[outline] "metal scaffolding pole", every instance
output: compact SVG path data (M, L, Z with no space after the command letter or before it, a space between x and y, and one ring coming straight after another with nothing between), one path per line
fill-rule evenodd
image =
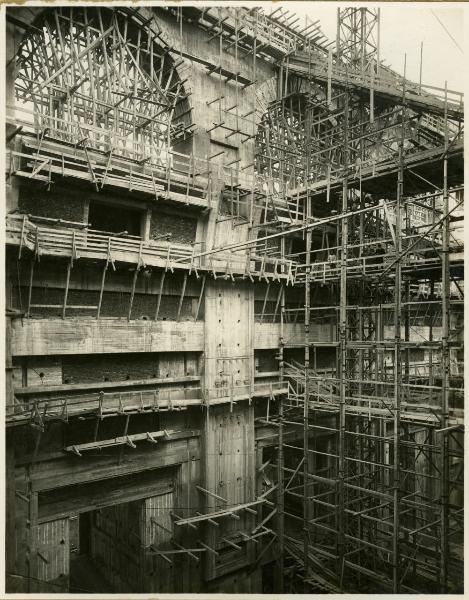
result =
M342 191L342 211L343 217L341 221L340 280L339 321L339 371L338 375L339 381L339 414L338 463L337 510L338 536L337 541L338 573L340 573L340 584L342 588L343 580L345 545L345 527L344 482L346 474L345 469L345 430L347 386L347 271L348 235L348 219L346 215L348 210L348 178L349 146L348 132L349 100L347 93L344 100L344 133L343 137L344 149L344 167Z
M442 351L441 429L443 430L440 434L441 488L440 494L441 504L440 568L440 583L442 592L446 592L448 585L448 570L449 548L448 540L449 532L449 450L448 423L450 372L450 351L449 346L450 312L450 282L449 259L449 227L450 223L449 214L448 177L448 132L447 109L447 84L445 81L445 151L443 161L443 213L444 219L442 227L442 319L441 347Z
M283 396L279 396L278 401L278 453L277 460L278 464L277 479L277 536L279 547L279 555L277 563L278 569L278 591L282 594L284 587L284 531L285 527L284 506L284 426L283 422L284 414L284 400ZM280 298L280 329L279 352L279 375L280 381L284 381L284 329L285 307L285 288L281 283ZM285 238L281 238L281 256L284 257L285 251Z
M305 281L304 332L305 333L304 344L304 380L303 445L303 529L304 580L308 580L309 572L309 491L309 458L308 454L309 446L309 409L310 375L309 371L310 365L310 302L311 298L310 289L310 265L311 255L310 257L312 235L310 230L306 231L306 258ZM311 216L311 202L308 190L306 197L306 211L305 209L306 222L309 222ZM309 157L307 153L307 164L306 169L308 172L308 161Z
M401 336L402 286L402 266L401 262L402 242L402 206L404 171L405 107L403 102L401 132L399 148L399 162L395 214L395 250L396 254L394 292L394 333L395 337L394 360L394 387L393 410L393 538L392 547L393 557L392 561L393 573L393 593L399 593L400 587L400 543L399 538L400 516L400 440L401 418L402 364ZM405 98L405 78L404 80L403 98Z

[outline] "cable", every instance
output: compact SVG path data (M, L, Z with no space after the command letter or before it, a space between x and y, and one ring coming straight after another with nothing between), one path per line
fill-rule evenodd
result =
M462 49L451 33L449 31L440 19L433 10L434 9L430 9L430 11L451 39L462 54L464 54L463 50Z

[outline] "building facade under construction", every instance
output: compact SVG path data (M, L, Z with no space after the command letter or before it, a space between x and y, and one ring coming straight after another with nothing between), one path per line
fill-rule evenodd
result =
M11 6L6 9L6 573L7 593L463 593L463 317L464 295L463 232L463 95L445 85L429 86L387 66L380 55L380 10L363 7L337 9L337 38L326 39L311 7L307 22L278 3L268 8L176 6Z

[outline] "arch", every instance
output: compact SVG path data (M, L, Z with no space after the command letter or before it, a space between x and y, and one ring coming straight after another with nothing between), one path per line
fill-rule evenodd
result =
M272 101L260 119L256 137L257 154L256 169L258 176L265 177L267 181L275 181L277 192L305 185L307 181L312 181L323 178L327 172L327 163L324 156L316 153L320 149L319 144L320 137L326 135L336 127L337 123L333 118L327 119L328 112L324 93L320 86L310 86L306 92L304 82L297 80L298 85L290 86L289 92L279 100ZM340 148L335 148L328 157L330 163L335 164L339 162ZM315 98L314 106L310 99Z
M141 161L166 162L167 153L190 119L187 96L168 47L161 39L159 30L151 11L130 8L82 7L56 7L44 10L32 21L18 49L15 87L17 103L29 116L38 131L46 131L49 136L72 144L86 143L87 147L108 152Z
M256 138L256 170L258 177L265 178L267 182L276 182L273 190L277 193L325 179L341 171L344 159L344 109L340 102L341 91L334 90L329 100L324 84L313 80L290 74L285 84L286 91L280 99L271 100L260 118ZM373 164L397 154L396 134L394 129L401 126L401 112L382 103L374 107L373 120L370 116L370 106L367 98L349 94L349 121L360 125L349 129L349 165ZM413 124L408 123L406 136L411 138ZM411 147L413 140L407 140L405 145Z

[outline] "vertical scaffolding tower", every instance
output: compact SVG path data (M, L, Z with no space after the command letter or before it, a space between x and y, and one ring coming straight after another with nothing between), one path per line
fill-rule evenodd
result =
M269 144L277 149L275 165L289 160L276 173L294 173L295 184L286 183L286 195L300 204L304 231L304 250L286 256L297 261L296 285L304 288L304 308L282 308L282 319L296 313L295 320L304 313L304 357L301 365L281 348L282 374L289 382L290 391L279 412L278 476L282 499L281 547L285 552L288 591L455 592L462 590L462 372L460 367L463 288L461 221L463 178L450 154L461 141L462 122L449 117L447 89L442 90L443 112L437 115L416 113L406 102L415 89L403 76L397 85L401 97L391 109L375 102L374 87L379 84L379 12L361 8L338 10L337 45L334 59L329 51L327 79L321 89L310 60L296 52L288 57L281 72L281 96L272 110L290 127ZM427 133L430 120L437 124L437 137L419 163L415 158L417 145ZM327 320L336 330L328 342L315 333L315 324ZM336 356L327 369L318 369L318 355L332 349ZM356 94L357 77L368 83L369 97ZM386 132L386 143L369 127L377 122ZM315 294L320 285L324 297L334 299L330 307ZM340 85L333 85L334 71L342 71ZM386 68L384 76L390 82L396 75ZM295 432L293 442L284 434L288 430Z

